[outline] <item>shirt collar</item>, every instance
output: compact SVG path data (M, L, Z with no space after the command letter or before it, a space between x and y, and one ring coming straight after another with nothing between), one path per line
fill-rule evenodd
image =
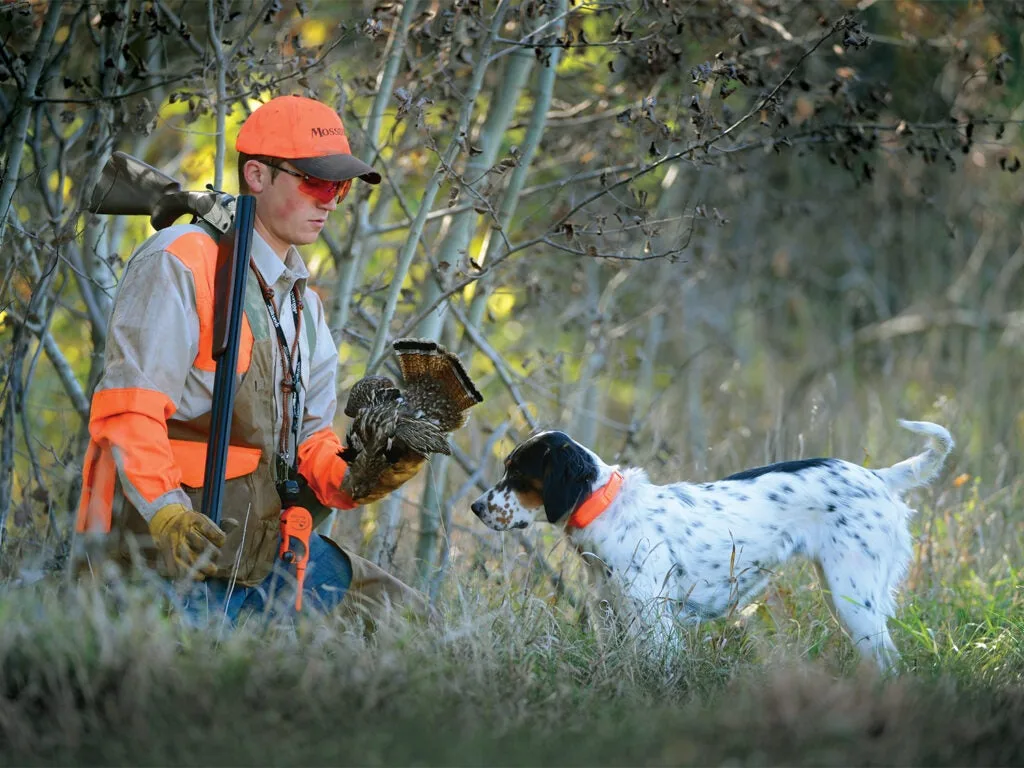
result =
M290 246L283 261L255 230L253 234L252 255L253 261L268 286L276 286L280 281L283 292L289 291L292 285L297 283L300 291L304 291L309 275L308 270L295 246Z

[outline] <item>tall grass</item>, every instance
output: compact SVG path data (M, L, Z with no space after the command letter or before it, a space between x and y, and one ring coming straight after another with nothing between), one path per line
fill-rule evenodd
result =
M441 600L443 619L434 625L411 624L396 616L385 616L374 632L337 617L308 614L295 621L248 621L234 632L188 627L145 589L118 582L70 585L45 582L9 590L0 602L0 760L7 764L531 765L654 764L1014 764L1024 760L1024 615L1018 583L960 580L958 588L911 594L892 630L904 657L900 677L883 681L857 659L814 584L809 568L788 567L762 602L728 620L682 631L686 650L667 659L623 637L543 590L498 589L478 575L449 584ZM933 555L943 568L960 569L952 550Z

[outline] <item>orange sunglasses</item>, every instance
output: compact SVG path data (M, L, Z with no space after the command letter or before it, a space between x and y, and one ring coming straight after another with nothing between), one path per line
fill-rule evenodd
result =
M351 188L353 180L349 179L340 181L335 181L317 178L306 174L291 170L264 160L260 160L261 163L295 177L301 179L298 188L302 192L324 204L329 203L333 198L340 204L347 195Z

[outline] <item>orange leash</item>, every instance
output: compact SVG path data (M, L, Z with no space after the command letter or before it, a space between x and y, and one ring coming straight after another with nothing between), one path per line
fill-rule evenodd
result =
M310 539L313 529L312 514L304 507L292 503L282 509L280 531L281 541L279 556L283 562L290 565L294 564L297 591L295 605L296 611L301 611L304 580L309 559ZM292 481L288 481L282 494L284 503L297 502L298 485ZM294 493L289 486L294 485Z

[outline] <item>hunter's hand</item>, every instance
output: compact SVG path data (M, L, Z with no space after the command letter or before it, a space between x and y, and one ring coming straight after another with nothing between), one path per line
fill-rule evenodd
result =
M216 568L214 561L219 549L225 543L225 533L207 517L180 504L170 504L158 510L149 524L149 528L159 551L167 577L177 578L189 575L198 581L215 574Z
M417 474L427 460L424 456L414 452L410 452L391 465L381 473L378 483L374 488L362 497L353 499L356 504L360 506L378 501L398 488Z

